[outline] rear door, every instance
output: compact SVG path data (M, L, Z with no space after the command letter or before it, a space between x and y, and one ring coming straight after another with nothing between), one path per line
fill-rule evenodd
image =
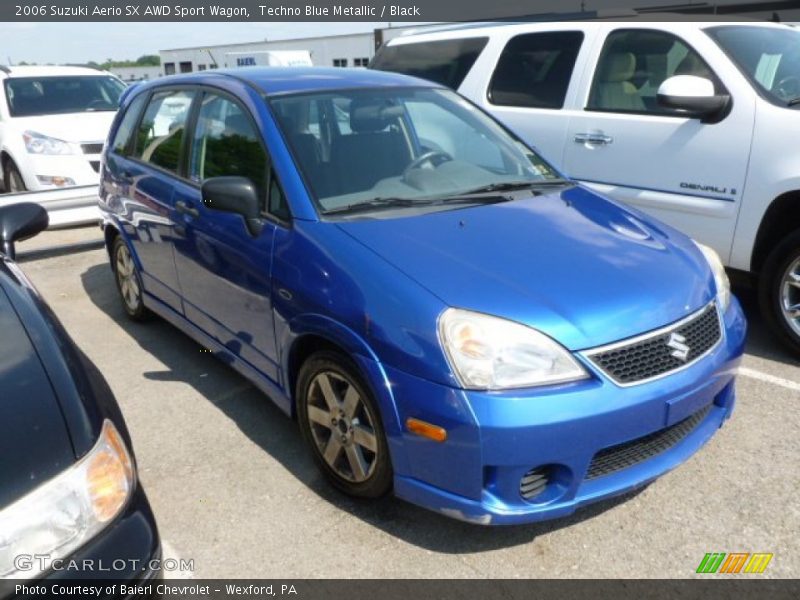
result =
M729 256L735 223L745 182L755 113L755 96L735 79L724 81L717 74L724 72L726 59L701 30L640 27L608 25L598 40L581 88L580 101L584 109L573 114L569 124L564 164L565 172L599 191L640 208L716 249L726 260ZM707 123L660 108L656 102L656 93L661 83L669 77L680 74L706 77L714 82L717 93L727 93L733 96L732 109L722 120Z
M105 167L104 188L110 208L129 224L125 229L138 261L145 291L180 313L182 305L173 247L176 234L174 191L180 180L181 159L185 143L185 127L195 92L189 89L160 89L149 95L134 99L119 128L112 148L108 153ZM137 103L145 104L142 116L138 116ZM128 131L133 131L133 135L126 137Z
M568 29L528 31L508 35L496 34L459 91L490 112L556 166L561 166L567 132L580 82L579 65L584 64L594 35L594 30L576 24Z
M273 172L255 118L239 100L223 92L207 90L200 98L192 131L187 170L188 179L176 186L174 202L181 214L175 257L186 317L234 354L276 381L278 372L272 309L271 284L272 249L277 230L287 228L289 213L279 184ZM222 176L237 176L249 178L256 186L262 199L263 228L257 233L250 232L241 215L207 209L202 203L201 184L207 179Z

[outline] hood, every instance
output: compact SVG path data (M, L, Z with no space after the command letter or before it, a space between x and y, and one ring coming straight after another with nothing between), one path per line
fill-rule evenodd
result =
M75 454L60 406L52 388L47 374L0 281L0 328L5 340L0 348L0 435L0 510L64 470L75 462Z
M40 116L22 117L14 118L12 122L20 133L29 130L43 135L70 142L105 142L116 113L113 111L98 111Z
M338 223L339 227L429 290L449 306L473 310L521 322L546 333L571 350L592 348L645 332L677 320L702 307L713 298L712 276L704 258L687 237L576 185L547 195L533 196L527 193L508 202L432 213L404 218L347 221Z

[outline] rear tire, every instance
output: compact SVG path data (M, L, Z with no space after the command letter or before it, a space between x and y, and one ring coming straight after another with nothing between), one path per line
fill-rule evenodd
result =
M126 243L118 234L112 243L111 258L112 267L123 307L130 318L135 321L146 321L153 315L144 305L142 299L142 289L141 279L135 262Z
M24 181L19 170L13 161L9 158L5 162L3 166L3 181L5 192L10 194L13 193L18 193L27 191Z
M759 282L759 302L762 314L766 322L782 343L795 354L800 355L800 229L783 239L768 256L761 271Z
M302 433L319 468L334 486L348 495L365 498L378 498L390 492L393 481L393 472L383 425L374 397L353 362L343 354L329 351L320 351L309 357L299 371L296 389L297 414Z

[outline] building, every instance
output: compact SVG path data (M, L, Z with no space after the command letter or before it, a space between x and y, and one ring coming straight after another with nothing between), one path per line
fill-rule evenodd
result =
M162 73L166 75L237 66L229 54L236 53L239 58L246 52L287 51L308 51L315 66L352 67L366 67L375 52L375 37L372 32L363 33L281 40L268 40L242 43L161 50Z
M162 70L160 66L132 66L128 67L113 67L108 70L123 81L127 83L152 80L162 76Z

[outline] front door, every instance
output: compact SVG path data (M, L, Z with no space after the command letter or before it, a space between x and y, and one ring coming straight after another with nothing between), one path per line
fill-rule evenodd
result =
M596 67L583 86L585 110L575 113L570 122L564 168L569 175L610 196L636 206L717 250L725 260L729 257L735 224L744 188L755 112L755 101L750 91L738 89L737 82L722 82L711 67L687 41L668 31L639 28L617 28L609 31L607 37L598 41ZM669 77L679 74L701 76L713 81L717 92L735 94L730 112L719 122L705 122L672 113L656 104L656 93L661 83ZM697 43L707 44L709 52L719 52L709 40L695 39Z
M278 372L271 298L272 249L277 229L283 226L267 212L267 191L278 183L270 180L269 161L256 125L245 107L226 95L207 91L200 100L189 154L188 181L175 187L174 205L180 221L175 257L186 317L234 354L276 381ZM251 179L264 199L263 228L257 233L251 233L241 215L207 209L202 203L200 184L207 179L220 176L241 176Z

